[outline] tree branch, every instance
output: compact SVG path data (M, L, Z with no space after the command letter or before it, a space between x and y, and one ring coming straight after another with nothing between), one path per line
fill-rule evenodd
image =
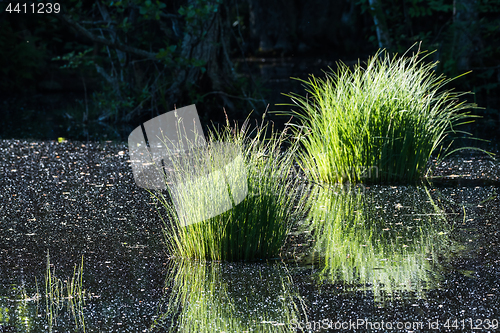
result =
M125 45L120 43L114 42L102 37L96 36L76 22L72 20L68 15L60 14L55 16L59 18L59 19L76 30L83 35L94 42L109 46L124 52L129 53L145 58L156 60L157 53L150 52L133 47Z
M116 24L116 22L112 21L101 20L99 21L82 21L79 23L84 24L90 24L94 25L103 24Z
M169 13L160 12L160 17L172 19L179 19L180 17L180 15L171 14Z
M201 96L202 99L208 95L217 94L225 96L232 98L243 100L250 101L262 102L263 100L254 98L237 96L228 94L222 91L211 91Z

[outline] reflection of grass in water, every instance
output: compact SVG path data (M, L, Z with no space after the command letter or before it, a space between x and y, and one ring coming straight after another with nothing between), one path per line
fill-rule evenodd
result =
M85 324L83 314L83 307L85 304L85 291L83 288L83 255L79 268L75 263L73 274L71 280L62 280L55 276L55 268L51 270L50 267L51 266L49 252L47 252L47 265L45 277L45 293L47 317L49 324L49 330L52 330L52 326L56 321L59 311L64 307L64 301L67 301L67 308L72 313L75 323L77 329L81 328L85 333Z
M431 197L419 194L416 200L425 204L427 212L419 211L426 214L418 215L421 220L416 223L414 215L402 216L399 211L397 223L387 224L387 214L376 216L377 201L373 200L369 201L359 193L336 193L329 189L318 189L311 198L312 206L310 216L316 242L314 250L320 256L323 268L318 278L323 281L342 282L353 287L361 287L366 290L373 289L375 299L380 299L384 293L392 296L397 292L412 292L422 297L425 289L436 285L439 281L439 276L433 273L438 263L437 252L443 251L448 241L447 234L448 228L442 216L433 203L424 203ZM377 202L382 205L387 201L392 202L390 198L383 198L385 202Z
M40 296L37 285L36 293L31 296L29 296L24 283L24 279L23 277L21 285L12 284L11 287L13 297L5 296L4 295L0 296L0 333L3 327L14 328L18 331L25 331L29 332L34 330L33 329L38 308L36 307L29 306L29 302L36 302L38 306L38 303ZM11 306L13 301L16 306L12 307L8 306L4 307L6 301Z
M168 211L168 218L164 219L166 241L171 253L178 257L188 258L232 261L276 257L284 243L296 213L302 205L296 202L296 198L301 196L301 191L297 185L298 177L291 177L294 147L284 152L280 151L287 135L273 133L270 138L266 139L267 126L262 126L251 132L247 123L240 129L232 128L228 125L221 130L213 130L207 149L211 155L211 162L195 166L201 168L205 174L217 175L221 169L219 160L225 160L226 156L219 154L215 148L217 142L227 143L241 151L242 158L235 161L232 168L223 174L219 174L219 178L226 177L227 182L242 186L248 186L248 194L243 201L223 213L214 215L201 222L185 225L184 217L208 216L208 212L215 212L220 208L219 195L208 200L204 199L210 193L221 191L232 195L231 189L216 186L224 180L217 181L214 177L210 182L199 182L189 191L184 189L179 192L178 205L183 216L179 216L179 209L175 209L174 204L159 191L153 194ZM187 172L181 169L174 172L178 182L186 183L185 179L189 179L193 168ZM243 179L234 175L244 175ZM194 196L191 191L198 191Z
M269 288L280 304L278 309L270 309L256 308L247 300L238 299L243 295L239 294L237 300L228 289L228 283L238 283L234 281L224 282L221 276L221 263L206 263L182 261L175 264L167 281L166 289L170 290L169 299L159 307L159 316L152 326L150 331L189 332L291 332L289 324L292 320L300 321L299 315L300 311L295 301L296 295L290 291L292 283L288 276L280 278L280 283ZM260 301L264 302L269 299L262 296Z

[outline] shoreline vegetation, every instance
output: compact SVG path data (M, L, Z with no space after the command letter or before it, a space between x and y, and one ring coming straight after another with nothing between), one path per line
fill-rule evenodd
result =
M469 136L458 127L473 121L475 117L469 111L478 107L459 100L465 94L443 88L453 80L434 73L436 63L424 61L429 54L419 50L408 56L410 50L401 57L389 56L387 52L379 51L363 65L359 63L352 69L341 63L336 72L327 72L324 79L311 76L308 81L303 81L307 93L306 97L293 93L288 95L299 110L286 113L299 120L299 124L289 123L280 135L263 122L251 130L247 119L241 128L231 127L228 120L222 129L212 128L206 150L210 159L189 159L198 164L186 169L179 160L173 164L178 182L191 179L183 183L182 196L170 184L168 193L149 192L168 213L160 216L163 222L165 242L171 254L175 257L201 260L232 261L278 258L293 225L304 218L314 205L307 201L313 184L345 184L415 184L431 171L433 155L435 165L445 157L466 147L450 149L456 135ZM244 190L234 188L234 183L249 190L247 197L237 205L230 205L220 214L208 214L210 218L200 219L198 223L186 223L185 216L207 216L207 212L217 211L218 200L224 191L229 198ZM217 142L229 143L241 153L243 158L229 170L220 164L228 165L226 153L215 148ZM212 177L209 181L200 181L205 177L192 177L191 169L201 169L203 174L218 174L219 181ZM231 186L219 186L223 179L229 179L231 174ZM289 144L288 149L283 150L285 143ZM167 184L173 180L166 179Z

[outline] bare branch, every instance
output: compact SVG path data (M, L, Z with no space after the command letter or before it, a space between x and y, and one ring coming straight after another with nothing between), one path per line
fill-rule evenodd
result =
M211 91L213 92L209 92L201 96L201 98L203 98L209 95L216 94L217 94L225 96L232 98L243 100L260 102L264 102L264 100L260 99L256 99L254 98L237 96L228 94L222 91Z
M178 19L181 17L178 15L168 13L160 12L160 17L172 19Z
M55 16L64 22L92 41L105 45L110 46L121 51L128 53L134 54L141 57L156 60L156 53L150 52L116 42L113 42L107 39L102 37L96 36L89 31L78 23L74 21L68 16L63 14L60 14Z
M79 23L84 24L91 24L95 25L102 24L115 24L116 26L116 22L114 21L98 20L100 21L82 21Z

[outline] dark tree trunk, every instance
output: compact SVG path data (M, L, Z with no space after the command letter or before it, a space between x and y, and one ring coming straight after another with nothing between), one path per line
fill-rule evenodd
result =
M157 112L158 96L167 110L193 103L192 92L217 95L221 103L218 105L234 110L234 105L230 98L238 98L239 92L235 92L235 76L232 62L229 56L229 37L228 6L225 2L208 4L214 7L203 15L191 17L161 12L158 22L159 30L164 32L171 45L176 45L176 39L181 41L179 49L171 60L171 64L166 65L154 49L146 50L127 45L127 36L120 38L119 29L111 14L111 9L97 1L97 7L103 20L109 24L106 30L94 29L90 30L75 20L69 15L57 15L61 20L95 43L106 46L107 54L111 68L95 64L96 69L111 86L120 100L124 100L134 86L133 82L135 77L138 94L148 88L150 96L145 100L140 100L136 106L128 110L122 117L127 122L140 113L145 112L146 102L151 102L151 113ZM198 0L187 0L185 8L191 10L200 4ZM98 119L107 121L115 111L106 111ZM136 7L130 7L130 22L134 22ZM136 66L134 58L148 61ZM130 73L142 72L140 76L149 78L148 81ZM180 24L186 18L186 27L181 31ZM173 75L162 81L165 72L169 72ZM161 81L165 83L160 89L156 81ZM171 32L166 26L172 22ZM123 89L130 89L126 93Z
M388 49L391 45L390 36L386 21L385 15L383 10L381 0L369 0L370 9L374 22L376 30L379 48L384 49L382 48Z
M223 4L218 6L218 10L211 13L210 17L204 19L199 30L184 33L182 43L181 58L188 59L195 59L205 63L206 73L202 72L201 67L195 67L189 66L178 71L176 78L169 90L171 96L170 101L172 105L182 98L190 84L205 82L205 88L209 90L220 92L229 90L233 88L235 77L232 63L228 53L228 40L225 35L229 28L224 16L228 14L224 11L226 7ZM219 94L224 103L224 107L234 110L234 105L228 97L223 94ZM190 3L196 1L190 0Z
M453 51L457 66L457 70L461 71L465 71L471 68L471 59L475 51L475 46L479 40L479 36L477 26L478 15L475 3L475 0L454 0L453 18L455 27L454 36Z
M250 20L252 37L257 40L257 48L260 53L270 53L274 52L287 53L292 51L292 39L296 31L296 25L297 13L294 1L278 0L269 1L265 0L249 0Z

